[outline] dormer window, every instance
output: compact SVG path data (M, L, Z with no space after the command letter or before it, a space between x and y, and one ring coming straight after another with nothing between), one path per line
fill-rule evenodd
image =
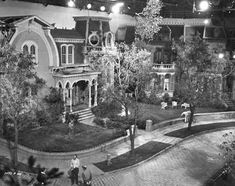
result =
M33 41L28 41L24 42L22 46L22 50L24 54L28 54L32 56L33 60L34 63L37 64L38 64L38 48L37 44Z
M64 64L74 64L74 45L69 44L69 45L64 44L62 45L61 46L61 63Z

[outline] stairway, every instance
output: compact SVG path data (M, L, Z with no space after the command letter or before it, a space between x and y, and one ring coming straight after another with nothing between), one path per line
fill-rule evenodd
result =
M235 110L235 101L234 101L231 99L226 98L225 100L224 98L224 101L227 106L227 110L232 110L230 111Z
M82 121L87 119L91 119L95 117L90 108L86 108L88 109L85 109L77 111L72 112L72 114L78 114L79 116L79 117L78 121Z

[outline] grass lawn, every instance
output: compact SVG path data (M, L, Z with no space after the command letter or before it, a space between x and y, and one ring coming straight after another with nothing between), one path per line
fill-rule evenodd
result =
M226 179L224 176L219 176L221 175L221 171L223 170L219 170L214 176L213 174L212 178L204 185L209 186L235 186L235 165L234 165L231 167L232 169L231 175L230 173Z
M184 128L174 131L171 132L164 135L175 137L182 138L184 138L193 134L194 134L208 130L216 129L219 128L235 126L235 123L234 122L231 122L227 123L218 123L212 124L200 125L192 126L191 130L190 131L186 128Z
M179 118L182 112L186 110L182 108L173 108L175 109L169 108L165 110L162 110L160 105L153 105L140 103L140 112L139 116L141 120L143 120L152 119L155 123L171 119ZM196 112L194 113L216 112L223 111L225 110L213 108L200 108L196 107ZM134 113L133 111L130 113Z
M41 128L37 129L31 129L25 130L20 132L19 137L19 144L20 144L33 149L48 152L66 152L77 151L86 149L97 146L101 144L109 141L124 135L123 131L116 132L112 129L105 129L98 127L88 126L90 125L79 124L75 126L75 134L72 138L68 134L68 126L65 124L56 124L51 126L45 126Z
M135 151L134 155L131 156L129 152L123 154L114 158L111 160L112 164L108 166L106 161L99 162L93 165L97 166L100 169L105 172L107 172L122 168L130 166L138 163L154 155L167 147L171 145L171 144L164 143L152 141L149 142L135 149Z

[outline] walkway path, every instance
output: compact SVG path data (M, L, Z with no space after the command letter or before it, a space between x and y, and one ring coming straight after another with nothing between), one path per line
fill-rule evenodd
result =
M201 139L197 137L182 143L178 146L173 148L162 156L162 155L136 168L132 168L125 171L119 171L114 174L106 174L92 164L94 163L104 161L108 153L114 157L130 151L130 140L112 148L106 149L106 152L102 152L91 154L88 156L79 157L81 161L81 164L86 164L91 170L95 178L94 181L94 185L123 185L131 186L134 182L134 180L138 181L133 185L138 185L138 182L143 183L139 185L147 185L148 180L154 179L155 186L159 181L159 185L163 184L165 180L171 180L172 177L172 182L177 183L176 180L182 179L182 183L178 184L183 186L183 182L190 183L183 179L190 179L187 181L193 181L192 179L183 175L195 172L201 176L195 177L195 184L198 177L201 181L206 180L199 174L202 173L205 177L205 172L209 175L210 172L199 170L203 167L198 166L208 165L202 161L198 162L197 160L210 155L210 153L214 153L213 158L218 155L216 146L220 135L219 132L212 134L217 134L207 140L207 135ZM182 140L181 138L178 138L167 136L165 134L188 126L181 121L180 123L158 129L151 132L147 132L139 130L138 133L139 134L135 141L135 148L150 141L169 143L173 145ZM42 160L39 163L47 167L49 166L57 167L66 173L69 168L69 161L58 161L55 156L53 160ZM69 181L67 178L63 178L56 181L53 185L58 186L64 186L69 185ZM0 143L0 155L8 156L8 149L4 148ZM215 121L207 122L198 122L193 125L210 124L216 123ZM228 122L235 121L235 119L231 119L227 120L216 120L216 122ZM186 147L182 144L189 144L190 148ZM193 169L185 171L192 165ZM216 168L220 167L219 160ZM123 181L131 181L130 183L126 183ZM198 148L191 148L194 146L198 146ZM206 150L212 148L210 152ZM170 183L166 185L176 185ZM209 163L208 168L212 166ZM178 168L179 164L182 167ZM149 173L154 172L154 175ZM139 178L137 180L137 174ZM19 155L18 153L20 160L20 152Z
M95 186L190 186L201 186L206 181L213 175L215 171L222 167L224 162L223 161L219 154L221 151L218 145L221 143L223 134L230 131L235 131L235 128L203 134L186 140L180 143L164 153L159 155L144 163L134 167L112 173L102 175L94 178L92 185ZM62 186L69 185L69 180L65 179L60 179L52 185L55 186Z

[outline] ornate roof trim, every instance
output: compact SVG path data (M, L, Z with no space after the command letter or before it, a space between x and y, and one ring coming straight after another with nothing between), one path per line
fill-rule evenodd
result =
M82 43L86 40L85 39L81 39L67 38L54 38L55 42L60 43Z
M182 26L187 25L204 26L205 26L205 22L204 24L205 19L201 18L193 18L189 19L177 18L163 18L161 23L158 25L180 25ZM136 21L131 21L133 22L130 22L122 24L119 25L119 28L130 26L136 26Z

